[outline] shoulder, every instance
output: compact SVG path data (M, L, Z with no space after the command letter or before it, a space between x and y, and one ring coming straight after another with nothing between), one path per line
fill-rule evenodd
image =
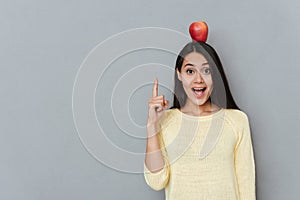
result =
M247 114L243 111L236 109L225 109L228 116L233 117L231 118L244 119L248 118Z
M236 109L225 109L226 117L230 122L233 125L237 127L242 127L247 126L249 122L248 115L243 111Z
M240 142L241 138L246 137L250 135L250 126L247 114L244 112L240 110L234 109L225 109L226 111L226 118L229 123L230 123L231 127L232 127L238 141L239 140Z
M174 109L169 109L165 110L165 111L164 115L160 121L160 124L162 128L166 128L170 123L174 122L175 116L177 111L173 108Z
M162 118L164 122L167 122L173 119L177 113L176 108L172 108L174 109L166 109L163 117Z

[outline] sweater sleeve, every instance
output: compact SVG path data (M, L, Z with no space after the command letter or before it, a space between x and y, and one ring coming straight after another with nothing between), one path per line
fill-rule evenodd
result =
M158 135L160 147L163 156L164 162L164 166L160 171L156 172L152 172L149 170L144 161L144 175L146 182L152 189L157 190L157 191L162 189L165 188L168 183L169 179L170 171L169 163L167 158L167 154L166 152L164 143L160 132L159 131Z
M242 125L240 129L239 128L238 141L234 151L235 159L235 169L238 186L239 192L240 200L254 200L256 199L255 178L255 164L250 130L249 123L247 115L243 113L242 120L240 125Z

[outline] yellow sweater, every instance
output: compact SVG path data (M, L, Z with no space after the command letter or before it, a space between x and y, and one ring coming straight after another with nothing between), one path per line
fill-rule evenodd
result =
M166 200L255 200L255 165L249 124L247 115L241 111L233 109L223 109L209 116L193 116L183 113L178 109L168 109L160 123L161 130L158 134L165 165L163 169L154 173L150 171L144 162L144 175L146 182L152 189L157 190L165 189L165 194Z

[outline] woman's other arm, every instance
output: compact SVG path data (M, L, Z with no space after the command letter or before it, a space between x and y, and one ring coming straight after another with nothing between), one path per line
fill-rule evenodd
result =
M248 118L246 114L242 113L240 124L242 128L239 129L238 140L234 153L235 157L235 168L238 185L239 191L240 200L256 200L255 177L255 163L252 144L251 135Z

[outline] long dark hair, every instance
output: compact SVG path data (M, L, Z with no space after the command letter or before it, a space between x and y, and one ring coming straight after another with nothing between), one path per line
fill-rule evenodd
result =
M176 108L180 109L186 102L187 96L182 86L182 82L178 79L176 69L180 72L182 67L183 61L186 55L192 52L197 52L203 55L207 60L209 64L212 74L213 85L213 89L209 98L210 102L215 104L221 108L236 109L240 110L233 98L231 93L227 79L225 74L219 57L213 47L208 44L204 42L197 42L193 41L185 45L179 54L176 61L174 81L175 82L174 91L173 105L170 109Z

